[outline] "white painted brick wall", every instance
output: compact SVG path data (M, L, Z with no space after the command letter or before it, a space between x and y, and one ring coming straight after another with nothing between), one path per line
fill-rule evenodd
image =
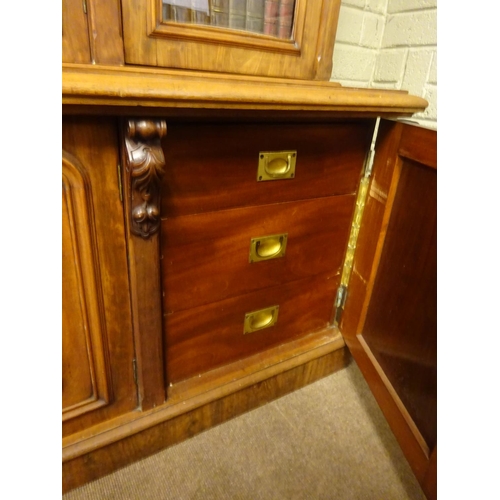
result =
M414 115L413 119L428 127L437 128L437 0L342 0L333 60L332 81L337 81L345 86L354 87L396 89L406 90L415 95L422 96L430 102L425 112Z

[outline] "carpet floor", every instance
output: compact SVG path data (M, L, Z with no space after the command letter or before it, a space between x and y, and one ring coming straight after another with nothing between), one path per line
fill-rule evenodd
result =
M423 493L355 362L351 361L347 368L297 391L116 472L65 494L62 500L316 500L328 499L349 500L425 500Z

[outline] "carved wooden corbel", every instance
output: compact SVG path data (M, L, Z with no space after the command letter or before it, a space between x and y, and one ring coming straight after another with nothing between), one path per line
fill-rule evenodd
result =
M124 136L126 153L126 171L130 188L130 229L132 233L146 239L157 232L160 226L160 203L161 179L164 173L165 160L161 145L161 139L166 135L167 129L165 120L128 120Z

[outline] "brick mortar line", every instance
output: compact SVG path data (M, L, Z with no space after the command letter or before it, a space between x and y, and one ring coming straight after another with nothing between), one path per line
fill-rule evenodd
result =
M379 49L371 47L360 46L360 44L358 43L350 42L340 41L335 44L337 45L344 45L361 49L365 49L376 52L376 51L380 50Z
M402 49L400 48L413 49L419 49L432 48L437 49L437 44L423 44L421 45L396 45L389 47L381 47L381 50Z
M423 8L419 8L408 10L396 12L388 12L386 13L387 17L392 16L402 15L416 13L420 12L424 12L437 11L437 7L427 7Z

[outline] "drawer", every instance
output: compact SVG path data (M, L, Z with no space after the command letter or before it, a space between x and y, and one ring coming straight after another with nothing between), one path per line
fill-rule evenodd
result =
M161 241L162 281L164 293L164 311L168 313L196 307L264 288L320 274L332 277L340 273L350 227L355 200L354 195L332 197L229 210L221 212L178 217L162 220ZM287 234L285 256L250 263L250 246L253 238L281 234Z
M169 217L221 210L230 208L259 205L351 193L355 192L373 130L373 124L365 122L322 124L169 124L168 132L162 143L164 149L166 164L162 187L162 216ZM258 182L257 175L259 152L297 151L295 173L293 178Z
M262 351L297 337L320 330L330 325L336 291L339 284L339 276L333 277L321 275L262 290L185 311L165 315L164 321L166 349L165 354L166 377L168 383L175 383ZM279 306L276 323L271 326L245 334L244 329L245 317L247 313L261 310L273 306Z

